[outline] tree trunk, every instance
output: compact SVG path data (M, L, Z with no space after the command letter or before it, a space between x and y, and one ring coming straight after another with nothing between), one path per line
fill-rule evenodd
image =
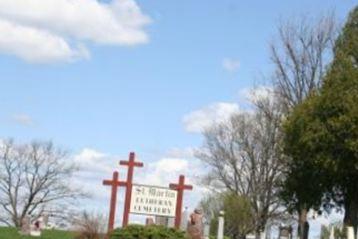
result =
M307 220L308 209L304 208L299 212L299 220L297 232L298 232L298 237L301 239L308 239L309 228L309 224Z
M345 208L344 223L345 227L350 226L352 226L354 229L355 238L357 233L358 219L358 199L357 195L352 195L352 194L348 197L346 197L345 202Z

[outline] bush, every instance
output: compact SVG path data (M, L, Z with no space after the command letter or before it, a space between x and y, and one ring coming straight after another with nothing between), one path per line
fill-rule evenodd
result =
M175 228L167 228L163 226L153 225L148 226L138 225L130 225L125 228L119 228L113 231L111 235L110 234L110 239L186 239L185 234L183 231L174 229Z
M74 219L74 228L77 232L76 239L100 239L104 238L105 234L105 220L103 215L97 214L91 214L85 211L84 212Z

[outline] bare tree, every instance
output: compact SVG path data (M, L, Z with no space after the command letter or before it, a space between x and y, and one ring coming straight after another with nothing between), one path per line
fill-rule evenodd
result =
M275 91L279 97L285 112L287 114L313 92L320 89L324 75L330 63L332 58L334 42L339 33L336 19L332 13L315 20L305 15L298 20L292 20L281 23L278 27L278 38L270 45L271 53L271 60L274 66L273 82ZM307 220L307 214L309 210L304 203L298 202L300 210L297 211L299 220L298 233L302 238L307 238L309 226ZM287 165L291 164L288 156Z
M48 142L41 143L37 142L21 145L15 144L10 140L1 142L0 149L0 222L18 227L21 227L23 221L26 216L30 215L35 218L48 211L52 212L65 211L65 207L70 199L74 199L82 193L74 189L69 180L76 169L74 166L66 161L67 157L64 151L54 147L52 143Z
M260 99L253 103L258 106L253 112L242 112L232 116L229 121L214 126L204 133L205 143L196 156L202 160L210 166L211 172L207 175L206 182L212 189L220 191L228 190L249 199L251 204L255 221L255 231L257 236L264 230L268 220L277 217L280 213L280 206L277 191L278 184L282 178L282 155L280 145L281 133L280 129L282 114L282 110L279 103L274 98L269 96Z
M338 34L336 20L334 14L322 17L316 21L308 17L303 17L299 20L288 21L280 24L278 27L278 38L270 45L271 53L271 60L274 66L274 70L273 81L275 88L282 99L282 102L288 111L293 107L301 102L313 91L320 88L325 71L327 66L331 60L334 42Z

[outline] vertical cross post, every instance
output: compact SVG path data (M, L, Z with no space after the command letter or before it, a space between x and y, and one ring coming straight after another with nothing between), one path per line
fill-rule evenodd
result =
M129 156L129 161L120 161L120 165L128 166L127 177L126 186L126 190L125 201L123 217L122 226L125 227L128 225L130 208L131 199L132 187L133 175L134 167L143 167L143 163L141 162L135 162L135 153L133 152L131 152Z
M181 220L182 209L183 199L184 190L191 190L194 188L190 185L185 185L185 177L184 175L180 175L178 184L170 184L169 186L170 188L175 190L178 192L177 199L176 211L175 224L175 228L179 229L180 228Z
M110 186L111 186L111 193L110 206L110 210L108 226L108 233L109 233L113 230L114 226L115 216L116 210L117 194L117 190L119 186L126 186L126 183L124 182L118 181L119 176L117 171L116 170L113 174L112 180L103 180L103 185Z

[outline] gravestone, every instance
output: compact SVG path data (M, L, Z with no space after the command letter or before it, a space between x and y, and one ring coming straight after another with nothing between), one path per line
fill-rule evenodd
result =
M205 223L204 226L204 237L205 239L209 239L210 235L210 224L209 223Z
M25 235L30 235L31 227L31 217L28 215L26 216L22 219L22 223L21 227L20 234Z
M190 219L187 228L187 232L190 239L204 239L204 231L203 218L203 214L201 209L195 209L193 213L190 215Z
M281 226L279 229L279 239L292 239L292 230L293 232L292 226Z
M220 214L218 220L218 224L217 239L223 239L224 237L224 211L220 211Z
M334 232L334 228L335 230L334 226L331 226L330 231L329 239L335 239Z
M267 232L264 231L260 232L260 239L266 239L266 233Z
M353 227L347 227L347 239L355 239L354 232L354 231Z
M155 220L156 225L159 225L167 227L168 225L168 220L169 218L162 216L157 216L156 215Z
M154 219L152 217L148 217L147 216L145 225L148 226L156 224L154 223Z
M38 218L31 224L30 231L30 236L36 237L40 237L41 236L42 222L41 218L40 217Z

